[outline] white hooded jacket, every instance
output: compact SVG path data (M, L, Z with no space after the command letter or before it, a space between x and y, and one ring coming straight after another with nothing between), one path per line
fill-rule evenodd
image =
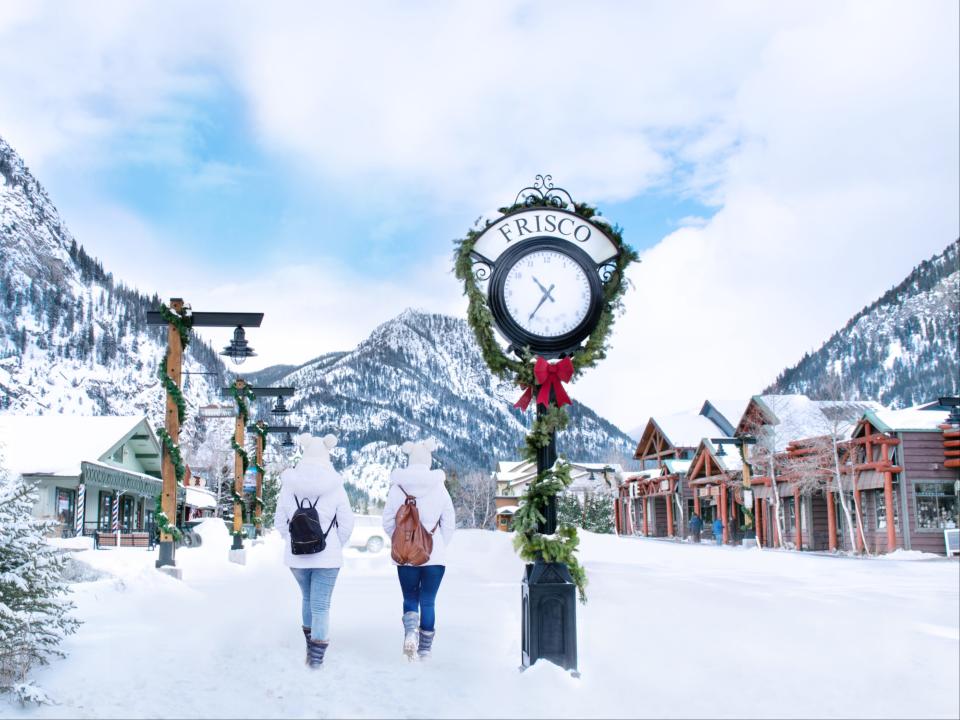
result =
M433 536L433 548L431 556L425 565L446 565L446 548L449 544L456 529L456 520L453 504L444 484L445 475L442 470L430 470L428 465L412 464L409 467L392 471L391 482L383 513L383 528L388 535L392 536L396 523L396 514L406 498L400 487L408 494L417 497L417 506L421 522L428 533L440 522Z
M281 474L281 489L279 494L274 524L285 542L284 559L287 566L294 568L339 568L342 564L342 548L347 545L354 526L354 517L341 477L333 468L328 455L330 445L325 445L325 439L312 438L305 449L305 454L296 467L288 469ZM291 548L288 524L297 508L297 500L314 502L324 533L336 517L336 522L327 536L325 550L319 553L304 555L294 555Z

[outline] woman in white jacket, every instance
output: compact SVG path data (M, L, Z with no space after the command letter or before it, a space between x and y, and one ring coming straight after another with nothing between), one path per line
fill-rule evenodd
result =
M291 570L302 592L302 627L307 647L307 664L312 668L321 668L328 645L329 613L330 601L339 570L342 564L342 547L346 547L354 525L354 518L341 476L333 469L328 453L337 443L336 436L328 435L321 439L304 433L297 438L304 453L297 466L282 473L274 525L285 541L285 563ZM298 508L315 507L319 521L319 531L326 534L323 551L307 554L293 554L289 524Z
M391 483L383 513L383 526L386 533L392 537L396 524L397 512L409 496L415 497L421 523L426 531L432 533L433 548L429 559L422 565L398 565L398 575L403 597L404 652L411 661L416 656L423 660L430 656L435 632L435 599L445 570L446 550L456 529L455 513L451 498L444 485L445 473L441 470L431 470L432 451L436 449L436 440L431 439L420 443L405 442L401 449L409 456L408 468L395 470L391 475Z

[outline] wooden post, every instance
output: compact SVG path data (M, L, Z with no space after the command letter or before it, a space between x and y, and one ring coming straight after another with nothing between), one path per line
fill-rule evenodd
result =
M235 501L234 506L233 531L234 535L233 549L243 549L242 536L242 504ZM235 483L234 490L236 495L242 498L243 490L243 462L240 453L235 452ZM234 440L240 447L244 446L244 419L238 411L235 423L235 431ZM247 384L243 379L236 379L235 384L236 389L242 392Z
M758 547L763 547L763 529L761 524L762 514L762 504L760 498L755 496L754 499L754 521L755 535Z
M772 503L769 509L773 510L774 517L771 523L773 542L773 547L783 547L783 543L779 533L779 519L776 507ZM782 509L782 501L780 506Z
M793 493L794 501L795 527L795 544L798 551L802 549L802 509L800 501L800 493L799 488L795 488Z
M886 509L886 515L887 547L888 552L892 552L896 550L896 532L892 483L892 474L889 470L884 473L884 493ZM882 461L889 467L888 445L885 442L882 446Z
M694 510L696 514L702 518L701 511L700 499L699 494L699 488L695 486L691 488L693 493L694 505Z
M831 490L826 492L827 504L828 534L829 551L836 551L838 546L837 539L837 531L836 512L834 494Z
M664 496L666 503L667 531L668 537L674 537L674 528L672 506L672 500L673 498L672 493Z
M728 528L728 515L727 510L728 498L726 486L722 481L720 487L720 507L721 521L723 528L722 535L723 543L727 544L729 535Z
M176 524L177 490L177 483L175 466L165 445L162 450L161 476L162 480L161 509L170 523ZM168 345L166 357L167 375L177 386L181 387L183 349L179 331L173 323L168 323ZM167 392L165 411L165 429L175 446L179 444L180 423L177 405L173 398ZM156 567L175 566L174 538L168 533L161 533L159 557ZM180 298L171 298L169 307L175 314L180 314L184 307L184 301Z
M860 529L862 523L861 504L860 490L857 484L857 474L855 471L851 474L854 489L853 493L854 497L854 516L853 518L857 551L864 552L864 539Z
M648 500L647 496L643 496L642 501L642 522L643 536L648 538L647 498Z
M262 533L260 526L260 521L262 517L262 491L264 475L262 470L263 466L264 442L263 436L258 432L256 435L256 462L259 469L257 471L255 512L256 524L256 533L259 537Z

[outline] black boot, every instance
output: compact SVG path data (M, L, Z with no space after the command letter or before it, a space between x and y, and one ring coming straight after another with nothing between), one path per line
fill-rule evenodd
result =
M324 660L325 653L329 644L327 641L318 641L310 640L308 643L308 664L311 669L318 669L322 667Z
M311 636L311 628L306 626L302 626L302 630L305 638L306 644L306 648L305 663L309 665L309 647Z

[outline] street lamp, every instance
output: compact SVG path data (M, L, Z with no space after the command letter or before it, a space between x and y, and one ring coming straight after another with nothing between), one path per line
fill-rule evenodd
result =
M284 400L284 396L278 396L275 404L271 411L271 414L280 416L289 415L292 411L286 407Z
M265 436L270 433L285 433L285 437L289 437L291 432L296 431L297 427L284 425L276 426L270 425L261 420L254 424L247 426L247 431L256 433L256 459L257 473L255 511L255 530L258 537L262 534L259 519L261 518L263 506L262 494L264 467Z
M243 553L243 507L242 503L244 471L246 452L244 448L244 425L247 419L242 415L245 404L244 397L290 397L294 395L294 387L274 388L255 388L239 377L231 386L221 389L221 397L226 398L233 397L237 399L238 409L232 446L236 454L235 465L233 540L231 548L230 560L242 564L245 560ZM259 517L263 477L262 466L263 437L257 432L257 479L255 509L256 516ZM288 432L291 428L284 426L280 432ZM246 429L256 430L257 424Z
M178 480L177 473L183 463L179 450L179 436L184 407L181 389L184 344L188 342L192 329L199 327L260 327L264 313L204 312L195 312L180 298L171 298L169 308L161 306L160 310L146 312L147 325L167 325L167 350L163 367L165 371L166 409L162 448L162 477L161 510L164 516L175 521L177 502ZM175 541L171 532L161 532L156 568L174 568L168 572L177 573L175 562Z
M220 354L228 357L237 365L241 365L249 357L254 357L257 355L249 345L245 337L245 331L242 325L237 325L235 329L232 341Z
M711 442L717 446L716 456L723 457L726 453L723 446L728 443L739 448L742 464L742 484L745 539L756 540L756 531L753 513L753 492L751 488L751 468L746 456L746 446L757 444L757 438L747 435L731 438L712 438Z
M295 447L296 444L293 440L290 432L286 432L283 439L281 443L281 447L289 449Z

